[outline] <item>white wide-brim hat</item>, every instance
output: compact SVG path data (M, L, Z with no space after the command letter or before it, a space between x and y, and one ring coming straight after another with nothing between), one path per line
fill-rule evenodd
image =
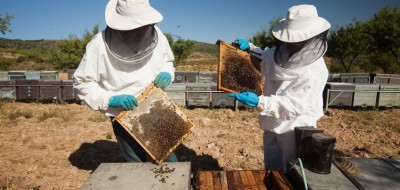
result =
M304 41L309 39L329 29L331 26L329 22L323 18L318 16L317 10L315 6L311 5L298 5L290 8L285 19L280 20L272 29L272 33L274 37L281 41L291 43Z
M158 22L162 21L163 17L161 14L150 5L149 0L110 0L106 6L105 15L106 24L111 28L117 30L132 30L146 25L158 23Z

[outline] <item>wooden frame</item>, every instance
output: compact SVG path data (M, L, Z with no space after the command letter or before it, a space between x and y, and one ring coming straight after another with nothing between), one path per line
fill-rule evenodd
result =
M132 110L124 111L122 112L115 118L124 128L145 150L157 164L161 164L176 148L187 136L194 126L194 125L172 100L168 97L164 91L152 84L141 93L137 98L139 105Z
M259 95L262 95L264 86L263 81L263 77L261 73L256 66L252 61L250 54L222 41L223 40L218 40L217 43L219 46L219 53L218 76L217 89L222 91L229 92L235 92L250 91L254 92ZM234 69L234 73L232 73Z

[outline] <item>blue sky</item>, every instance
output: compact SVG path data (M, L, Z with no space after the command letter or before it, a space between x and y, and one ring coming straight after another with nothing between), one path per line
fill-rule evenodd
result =
M270 21L280 17L285 17L289 6L300 4L312 4L317 7L319 15L329 21L333 27L352 23L354 19L365 21L369 19L380 9L386 5L390 5L400 7L400 0L307 0L299 1L281 0L277 1L267 0L253 0L249 1L239 0L201 0L196 1L186 0L150 0L151 5L163 14L164 20L158 24L162 31L187 39L209 43L214 43L219 39L229 42L233 41L238 37L249 38L263 27L268 29ZM71 33L81 37L85 30L91 30L97 23L102 30L105 26L104 11L108 0L0 0L0 13L3 18L6 13L17 16L11 21L10 28L14 31L5 35L0 34L2 38L29 40L46 39L66 39Z

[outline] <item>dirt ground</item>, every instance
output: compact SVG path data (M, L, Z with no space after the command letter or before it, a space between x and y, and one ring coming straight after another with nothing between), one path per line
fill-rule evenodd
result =
M48 104L9 102L0 102L0 189L77 189L87 180L89 176L102 162L124 162L117 145L112 130L109 119L83 105L77 104ZM183 109L196 126L176 151L180 161L190 161L194 172L200 170L231 170L250 169L263 170L262 133L258 126L257 113L252 109L234 111L230 109L211 109L197 108L195 109ZM317 124L327 133L337 137L337 142L335 148L338 155L349 157L400 157L400 109L374 110L354 110L336 109L330 108Z

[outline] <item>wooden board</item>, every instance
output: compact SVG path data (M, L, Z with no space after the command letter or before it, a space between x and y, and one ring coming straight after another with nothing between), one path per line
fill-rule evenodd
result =
M139 106L132 110L122 112L115 118L132 136L146 151L154 160L158 164L162 163L176 148L186 137L192 129L194 125L172 100L168 97L164 91L152 84L137 98Z
M258 70L257 65L253 64L251 57L248 53L241 50L220 40L216 43L219 45L219 56L218 75L218 79L217 88L222 91L229 92L234 92L251 91L259 95L263 95L263 78L261 72Z
M253 189L266 190L270 189L275 190L287 190L291 189L291 186L287 180L281 172L277 171L250 170L240 170L236 171L200 171L196 173L195 180L194 188L200 190L207 190L211 189L218 190L225 190L248 189Z

